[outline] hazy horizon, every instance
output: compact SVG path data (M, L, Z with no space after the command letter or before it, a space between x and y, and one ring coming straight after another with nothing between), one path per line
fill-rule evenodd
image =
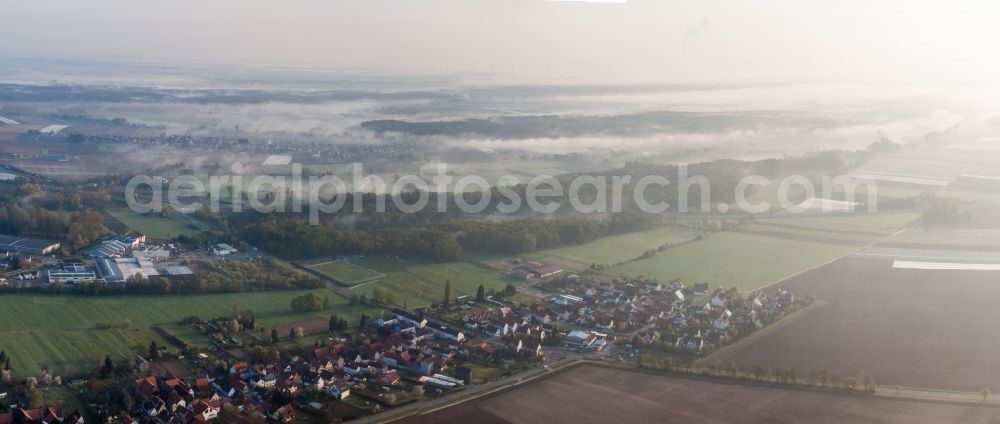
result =
M517 82L564 83L682 83L853 82L961 84L991 82L1000 67L991 44L1000 34L991 21L997 6L982 1L938 6L930 2L801 2L785 0L756 3L714 1L695 4L633 0L623 3L598 3L571 1L518 0L501 2L438 0L418 2L385 1L343 2L293 1L277 3L226 0L207 3L188 0L156 3L103 0L84 2L58 0L30 2L2 1L0 23L0 56L137 62L173 65L227 65L352 70L378 74L431 75L471 74Z

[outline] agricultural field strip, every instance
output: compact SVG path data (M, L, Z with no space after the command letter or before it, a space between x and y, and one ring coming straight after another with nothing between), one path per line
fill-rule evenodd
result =
M996 356L997 338L978 335L995 333L996 309L990 303L1000 289L995 283L998 271L938 270L894 268L891 261L846 258L841 261L812 271L812 273L783 281L781 287L797 293L808 293L826 301L826 306L790 323L781 331L765 335L761 342L720 353L720 362L732 361L744 369L758 365L789 367L804 371L823 368L846 375L862 370L871 374L882 384L968 392L992 385L999 376ZM941 316L955 317L942 321Z
M733 285L742 290L749 291L769 286L788 278L829 263L900 234L904 229L877 238L873 237L850 246L823 243L819 240L797 240L763 235L743 234L731 231L713 235L703 240L665 251L652 258L640 260L608 270L605 274L611 276L622 274L635 276L642 275L663 279L680 278L691 281L708 281L728 286ZM886 220L890 222L909 222L909 215L903 214L899 216L880 216L877 220ZM888 231L887 227L879 225L871 228L882 231ZM760 250L772 250L775 257ZM768 273L760 273L758 269L767 269ZM734 268L739 268L741 272L735 272Z
M629 263L606 271L605 275L614 276L621 274L634 276L641 275L663 279L680 278L692 281L712 281L726 286L733 285L742 290L747 291L769 286L790 277L834 261L901 233L901 227L910 223L916 216L908 213L870 215L849 215L830 217L777 218L767 221L800 227L818 226L820 232L827 231L832 226L842 226L856 232L873 232L872 236L846 247L844 243L820 243L832 239L794 240L794 235L784 238L767 235L740 234L734 230L709 236L705 239L662 252L655 257Z
M837 257L824 263L798 272L758 288L757 290L762 290L781 283L820 268L836 262L852 255L863 249L869 248L881 242L892 238L907 231L909 229L902 229L895 233L888 235L881 239L872 242L860 248Z
M653 230L608 236L588 243L542 250L525 255L534 258L543 258L547 256L555 256L587 265L592 263L605 264L613 264L638 258L645 252L667 244L676 245L694 240L705 232L684 227L676 226L664 226Z
M803 231L809 234L815 234L820 233L827 236L829 233L868 237L875 236L880 237L892 233L890 229L876 229L866 226L853 226L859 229L850 229L853 227L842 224L819 225L819 223L814 223L794 221L790 223L786 220L775 219L771 220L760 220L749 223L748 226L770 227L792 232L797 231Z
M989 252L965 250L931 250L915 248L902 248L875 246L859 250L854 256L865 257L909 260L971 262L1000 262L1000 252L994 251Z
M931 187L944 187L950 183L953 179L928 176L885 173L876 172L862 172L854 174L854 178L888 182L893 183L900 183Z
M928 262L906 261L895 260L893 263L893 268L900 269L944 270L961 270L984 271L1000 271L1000 264L955 263L935 262Z
M747 227L751 226L743 226L726 230L734 233L745 234L749 235L767 237L822 244L853 246L863 246L868 240L852 240L848 237L840 238L800 234L802 233L776 231L765 229L757 230Z
M1000 241L996 236L989 233L978 234L973 232L949 234L945 232L933 232L910 230L895 237L884 241L874 247L878 248L923 251L934 251L943 256L957 256L959 252L979 252L983 253L1000 251ZM957 252L950 255L946 253L942 254L939 252Z
M702 240L683 245L660 253L653 257L632 262L603 271L607 277L630 276L642 276L664 280L678 278L690 282L708 282L714 285L736 288L745 292L751 291L803 269L807 269L831 258L842 256L855 250L853 246L824 244L744 234L727 231L711 235Z
M855 422L928 423L965 421L984 422L996 411L971 402L955 403L929 402L907 398L909 392L901 396L860 396L823 390L729 382L712 379L660 374L590 363L546 374L541 377L510 386L451 405L419 414L409 411L409 416L398 421L404 423L506 422L510 423L561 422L568 416L585 416L596 422L610 421L635 422L690 422L721 423L738 421L750 423L785 422L806 422L822 416L824 422Z

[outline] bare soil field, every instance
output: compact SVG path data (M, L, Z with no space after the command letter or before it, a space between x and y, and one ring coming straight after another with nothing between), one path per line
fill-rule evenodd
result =
M987 423L994 417L1000 416L1000 409L987 406L910 401L836 392L785 388L666 376L593 365L584 365L567 369L525 384L429 413L405 418L398 423L578 423L582 422L657 423L779 423L800 422L823 423L863 422L898 423L940 423L944 422Z
M329 321L326 319L318 318L302 321L300 321L284 324L274 327L278 331L279 336L283 337L287 336L292 329L298 327L302 327L305 335L328 331L329 327Z
M591 264L586 264L557 256L550 256L541 257L540 261L544 264L556 266L566 271L571 271L576 272L585 270L589 268Z
M981 251L1000 251L1000 246L991 244L974 244L952 245L940 243L923 243L901 242L886 241L876 244L875 247L884 248L912 249L923 250L958 250Z
M175 359L169 359L167 360L163 360L150 363L150 370L159 375L163 375L172 374L178 377L185 378L190 378L195 376L195 372L179 361Z
M1000 387L1000 311L996 304L1000 296L1000 272L937 270L893 269L889 260L849 257L776 284L799 295L810 294L825 301L823 306L787 324L780 330L733 349L720 352L712 360L734 364L747 371L755 365L795 368L800 376L814 369L826 369L849 377L860 371L870 373L880 385L975 391L983 387Z

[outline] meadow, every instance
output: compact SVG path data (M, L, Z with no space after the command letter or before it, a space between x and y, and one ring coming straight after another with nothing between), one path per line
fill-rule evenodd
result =
M750 291L798 272L816 266L853 251L857 247L791 240L773 237L726 232L708 236L702 240L662 252L651 258L635 261L603 271L608 276L648 277L667 281L678 278L690 283L699 282L708 282L713 286L735 287L741 291Z
M289 306L292 299L310 291L295 291L198 295L85 297L79 296L14 294L0 296L0 348L11 356L12 367L18 376L34 375L43 366L55 366L59 368L87 369L106 355L120 359L142 351L153 341L165 346L169 344L153 332L149 327L160 326L194 345L206 345L208 340L178 324L185 316L197 315L203 319L218 316L229 316L237 303L242 310L253 309L260 325L267 327L314 318L326 318L333 313L353 319L364 313L371 315L375 311L368 307L350 304L349 300L325 289L318 289L316 293L330 298L332 306L329 310L294 314ZM95 329L99 323L109 323L121 326L127 320L131 322L129 328Z
M152 239L169 240L179 235L193 236L199 233L199 231L172 219L160 216L149 216L140 214L126 210L109 210L108 213L113 217L118 220L131 229L143 234Z
M664 226L646 231L634 232L606 237L584 244L567 246L539 251L525 256L536 258L556 256L587 265L594 264L612 265L639 257L645 252L667 244L674 245L692 241L705 232L684 227L674 226Z
M451 281L454 298L464 295L475 296L480 284L487 290L503 290L507 284L517 282L499 272L483 268L468 262L438 263L428 263L411 259L401 259L385 257L366 257L356 263L387 275L386 278L352 287L350 291L371 296L376 287L382 287L391 290L397 304L404 304L409 307L419 307L443 301L445 281Z
M630 262L604 271L607 276L642 276L664 280L678 278L690 282L708 282L714 286L735 287L742 291L750 291L828 262L854 251L866 244L879 240L900 230L916 217L910 213L892 213L879 215L856 214L764 220L731 230L704 236L701 240L679 246L659 253L653 257Z

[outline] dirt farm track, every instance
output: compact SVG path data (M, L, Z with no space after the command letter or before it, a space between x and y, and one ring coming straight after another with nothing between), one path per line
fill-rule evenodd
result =
M725 383L699 379L680 378L588 364L574 367L489 395L425 414L406 417L396 423L711 423L788 423L797 422L825 423L860 422L901 423L988 423L995 417L1000 417L1000 409L987 406L912 401L819 391Z
M825 301L821 307L746 345L720 353L713 360L736 364L743 369L750 369L755 365L794 368L801 377L814 369L827 369L848 377L861 370L871 374L880 385L976 391L983 387L1000 390L1000 272L892 269L891 261L849 257L777 284L799 295L811 294Z

